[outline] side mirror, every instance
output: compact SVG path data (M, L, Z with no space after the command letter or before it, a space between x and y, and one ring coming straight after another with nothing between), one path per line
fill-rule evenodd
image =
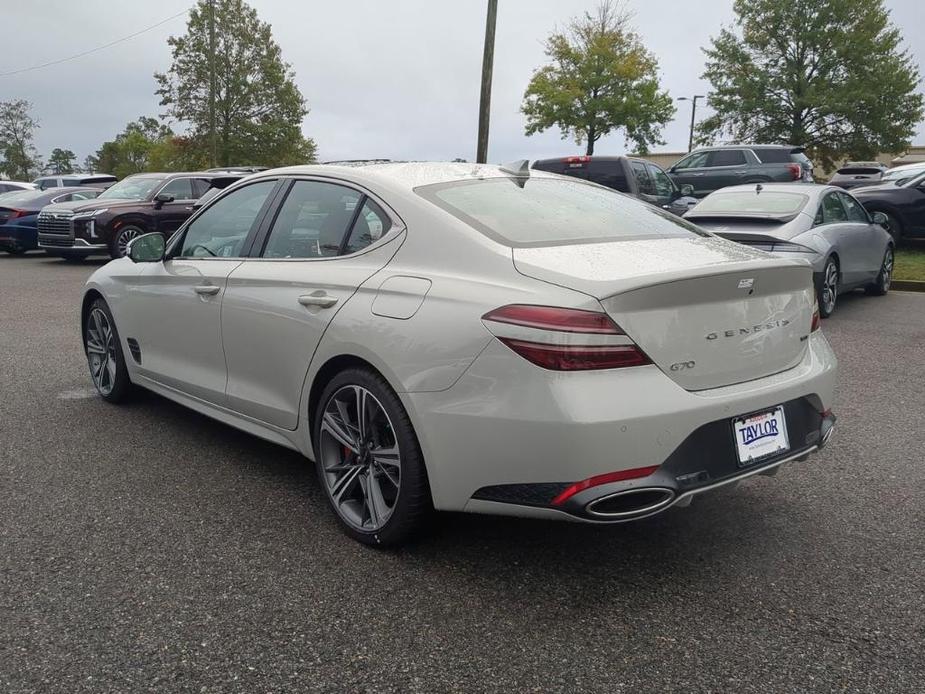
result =
M159 262L164 259L166 246L165 238L162 234L154 232L139 236L130 241L127 252L128 257L135 263L146 262Z
M888 228L888 218L886 214L882 212L876 211L871 214L873 223Z
M680 191L681 195L686 197L694 195L694 186L690 184L684 184L680 186Z
M154 197L155 206L159 208L163 204L172 202L176 199L172 194L166 193L159 193Z

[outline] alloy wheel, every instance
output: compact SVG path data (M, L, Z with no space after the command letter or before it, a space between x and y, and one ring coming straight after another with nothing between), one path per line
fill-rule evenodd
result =
M129 243L135 238L139 236L139 231L132 227L130 227L125 229L118 235L116 244L119 257L125 257L127 253Z
M892 249L888 248L885 254L880 275L880 288L885 293L889 290L891 283L894 260L894 255Z
M88 317L85 341L86 351L91 374L94 384L101 394L109 395L114 388L117 369L115 340L113 331L105 312L98 308L94 308Z
M382 528L392 515L399 497L401 478L401 454L392 422L379 400L367 389L358 385L346 385L335 392L324 407L320 429L320 455L326 489L339 515L348 525L365 532L373 532Z
M831 314L834 310L837 299L838 281L838 268L834 261L829 261L826 266L823 280L822 295L822 302L824 311L826 315Z

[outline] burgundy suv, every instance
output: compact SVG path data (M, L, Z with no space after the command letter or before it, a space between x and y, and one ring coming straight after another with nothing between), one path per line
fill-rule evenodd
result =
M124 257L130 240L145 233L156 232L169 236L175 231L192 215L196 201L212 188L224 188L240 178L240 174L209 172L187 173L147 173L130 176L115 184L93 200L47 205L38 216L38 245L52 255L75 259L97 254L108 254L113 258Z

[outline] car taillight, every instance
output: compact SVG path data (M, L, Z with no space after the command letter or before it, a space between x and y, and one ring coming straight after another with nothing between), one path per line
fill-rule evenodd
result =
M811 325L811 332L818 330L821 326L821 319L819 311L818 299L814 297L814 301L812 318Z
M607 473L586 479L571 485L554 498L551 503L554 506L560 506L573 496L587 489L609 483L646 477L658 470L658 466L653 466L649 467L639 468Z
M651 364L650 359L605 313L601 312L544 306L518 304L505 306L486 313L482 318L489 330L503 343L516 353L536 365L550 370L565 371L623 368Z
M787 165L787 166L792 178L792 180L796 181L801 179L803 175L803 170L802 166L798 163L791 163Z
M9 211L9 215L7 215L7 219L13 219L24 216L28 214L28 212L24 210L10 209Z

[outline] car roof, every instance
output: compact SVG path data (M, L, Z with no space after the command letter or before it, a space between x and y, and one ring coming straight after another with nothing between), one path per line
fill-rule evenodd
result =
M925 168L925 160L920 162L915 162L907 164L900 165L893 167L889 168L887 172L903 171L912 170L920 168Z
M322 164L316 165L301 165L269 170L254 176L253 178L277 175L294 175L335 176L348 180L366 180L377 181L408 190L412 190L420 186L468 180L512 178L512 174L497 165L469 163L439 162L397 162L395 163L371 164L364 166L346 166ZM558 175L531 168L530 178L559 179Z

